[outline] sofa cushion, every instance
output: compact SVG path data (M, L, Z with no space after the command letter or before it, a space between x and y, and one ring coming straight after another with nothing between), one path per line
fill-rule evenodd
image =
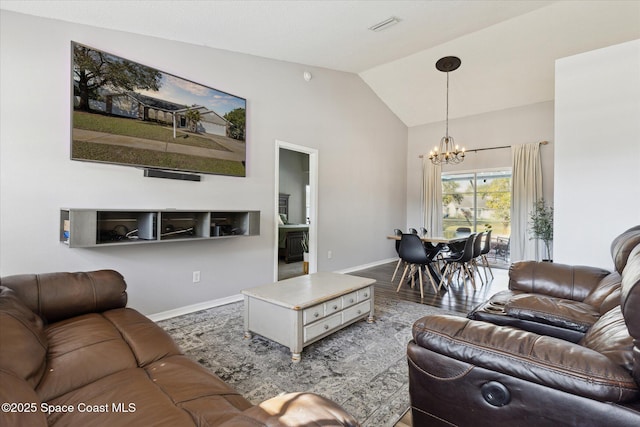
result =
M586 332L596 321L600 316L599 311L592 306L578 301L553 297L539 294L521 294L513 297L505 306L505 311L507 315L515 318L557 326L562 328L571 329L582 332Z
M23 304L11 289L0 286L0 349L0 370L12 373L17 377L26 380L33 389L40 382L45 370L48 343L44 332L42 319Z
M605 355L619 365L632 372L633 368L633 338L629 335L620 306L617 306L599 318L597 322L592 326L579 343L581 345Z
M145 368L126 369L100 379L50 400L49 405L87 405L98 410L95 413L65 413L53 414L47 418L50 425L85 425L124 426L136 425L145 426L217 426L240 417L243 411L251 407L250 403L219 378L200 365L184 356L180 355L165 358L150 364ZM260 423L240 423L236 425L263 425Z
M131 350L136 359L137 365L143 367L153 362L169 356L183 354L168 333L158 326L152 321L134 309L124 308L107 311L102 314L118 331Z
M90 412L86 411L63 412L53 413L47 417L50 426L106 426L110 427L131 426L152 426L157 427L164 426L171 427L178 426L183 427L195 425L208 425L196 423L190 415L176 406L172 399L151 381L143 368L133 368L123 370L107 376L48 401L48 405L70 405L77 409L81 404L96 410Z
M241 411L253 406L237 392L218 377L197 363L184 356L171 356L149 365L145 369L151 381L165 393L179 407L196 419L201 420L201 424L213 426L218 426L239 415Z
M109 375L123 370L137 367L136 358L116 327L101 314L93 313L71 318L51 325L46 328L46 332L49 344L49 352L46 372L36 390L44 402L84 386Z

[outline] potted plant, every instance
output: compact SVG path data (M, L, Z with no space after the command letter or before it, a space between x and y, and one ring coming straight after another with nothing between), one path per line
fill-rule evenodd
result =
M552 262L551 252L551 248L550 244L553 239L553 207L546 205L544 199L539 199L536 203L533 211L530 212L530 221L529 225L530 239L540 240L544 242L546 253L546 258L542 260Z
M309 236L307 232L304 232L302 237L301 244L303 251L303 272L304 274L308 274L309 257Z

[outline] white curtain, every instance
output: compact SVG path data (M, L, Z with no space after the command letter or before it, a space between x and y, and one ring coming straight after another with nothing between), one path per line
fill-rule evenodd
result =
M542 192L542 171L540 159L539 143L530 143L532 144L516 145L512 146L512 190L510 255L512 262L524 260L532 260L537 259L538 246L535 240L530 240L528 230L529 218L537 200L543 197Z
M441 236L443 232L442 213L442 196L441 169L441 165L434 165L426 155L423 159L423 172L422 195L423 219L424 226L427 230L427 236Z

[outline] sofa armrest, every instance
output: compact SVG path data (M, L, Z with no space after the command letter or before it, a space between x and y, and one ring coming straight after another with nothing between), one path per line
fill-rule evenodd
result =
M23 303L49 323L92 312L101 312L112 309L125 307L127 302L126 285L123 276L113 270L100 270L100 271L68 273L23 274L3 277L0 281L1 285L13 289Z
M0 415L0 425L5 426L15 426L46 427L48 426L46 417L40 406L42 402L39 397L30 385L24 380L4 371L0 371L0 401L3 405Z
M422 347L432 351L469 364L570 393L594 399L615 402L625 402L639 398L637 385L629 372L600 353L573 343L508 327L500 327L484 322L449 316L425 316L413 325L413 335L415 343Z
M356 427L360 425L356 420L337 404L316 394L310 393L289 393L272 398L244 411L242 416L266 426L335 426ZM234 418L228 425L238 425L238 420Z
M592 290L597 287L601 280L611 273L607 270L595 267L581 266L573 266L555 263L527 261L513 263L509 270L509 289L552 296L579 301L583 301Z

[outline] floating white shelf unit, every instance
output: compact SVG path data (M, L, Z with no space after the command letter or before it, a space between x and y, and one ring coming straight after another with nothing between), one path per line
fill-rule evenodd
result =
M237 211L233 210L221 211L179 210L170 209L158 210L111 210L66 208L60 210L60 241L73 248L140 244L227 238L245 236L256 236L260 234L260 211Z

